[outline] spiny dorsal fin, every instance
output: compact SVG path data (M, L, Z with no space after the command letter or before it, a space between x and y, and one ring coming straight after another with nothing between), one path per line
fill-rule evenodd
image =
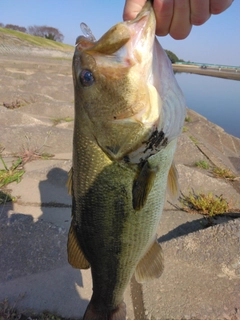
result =
M73 175L73 168L71 167L70 171L68 173L68 179L66 185L66 186L68 190L68 194L71 195L73 194L72 189L73 191L73 183L72 179Z
M167 188L169 194L172 199L172 200L176 200L178 198L179 194L178 176L177 170L175 165L173 162L172 164L169 171L168 175L168 179Z
M89 262L88 262L83 253L80 247L78 242L73 224L72 222L71 225L68 236L67 250L68 254L68 261L72 266L73 267L79 269L88 269L90 266Z
M133 208L136 210L141 210L144 206L146 202L148 195L150 192L154 183L154 182L156 175L156 170L150 168L148 161L144 164L144 165L137 178L134 182L133 187L132 193L133 201L132 199L133 204Z
M135 275L136 281L140 283L160 277L163 271L164 267L164 263L163 252L161 246L157 241L157 239L156 239L150 248L143 257L138 264L135 271Z

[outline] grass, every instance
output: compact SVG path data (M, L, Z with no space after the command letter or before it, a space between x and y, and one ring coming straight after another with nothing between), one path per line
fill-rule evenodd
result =
M234 180L235 178L235 177L231 171L232 170L216 167L214 167L212 173L213 171L213 175L218 178L225 178L230 180Z
M233 209L230 204L223 196L223 195L218 196L216 195L214 196L212 192L207 193L209 194L200 193L198 194L193 191L190 191L188 195L184 195L181 191L181 196L179 197L179 201L181 204L181 206L173 205L176 209L184 211L190 213L196 213L211 217L222 214L232 212L230 211L235 211L239 212L240 210L238 209Z
M198 142L196 138L192 136L189 136L190 140L196 145L198 144Z
M52 118L51 121L53 122L53 126L55 126L63 122L70 122L74 120L73 118L69 117L60 117L58 118Z
M204 160L200 160L200 161L195 162L195 166L197 166L198 168L207 169L205 170L209 169L209 163L208 162Z
M34 147L31 141L31 135L26 134L25 136L26 140L26 144L22 146L22 150L16 161L15 160L9 168L3 158L1 154L5 148L0 145L0 163L1 161L4 169L0 169L0 188L2 188L13 182L19 183L24 173L25 173L24 166L25 163L36 159L42 159L47 160L54 155L47 153L42 150L46 145L49 136L50 136L51 132L48 132L42 145ZM15 198L14 198L3 190L0 190L0 204L4 204L10 201L15 201Z
M0 159L4 167L4 169L1 169L0 172L0 187L6 186L7 185L15 181L15 182L19 183L24 173L24 171L22 167L23 160L19 157L12 165L10 168L8 168L1 155L0 158Z
M27 34L19 31L7 29L8 28L0 28L0 34L2 33L14 36L20 39L29 43L30 44L35 45L40 47L53 49L65 51L72 52L74 51L74 47L63 43L54 41L44 38Z
M23 143L22 150L20 153L20 155L22 159L24 164L27 162L38 159L40 159L47 160L55 155L48 153L44 151L44 149L47 145L47 142L51 134L51 131L48 131L43 143L39 146L40 145L36 145L34 146L32 141L32 137L30 134L26 134L25 137L26 141L24 145Z
M186 118L185 116L185 122L191 122L192 121L191 117L187 116Z
M187 132L188 130L189 129L185 126L184 127L183 125L182 132Z

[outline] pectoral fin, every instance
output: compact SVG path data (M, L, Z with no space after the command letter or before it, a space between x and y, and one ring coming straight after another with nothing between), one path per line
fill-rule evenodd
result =
M173 162L172 164L169 171L168 176L167 189L169 194L172 199L172 200L176 200L178 198L179 194L178 176L177 170L175 165Z
M164 267L164 263L163 252L161 247L159 243L158 243L156 239L150 248L140 261L137 266L135 272L135 277L137 282L141 283L160 277L163 271Z
M71 167L70 171L68 173L68 179L66 185L66 186L68 190L69 195L72 195L73 194L72 189L73 191L73 185L72 187L73 181L72 182L73 172L73 168Z
M139 210L143 208L146 202L148 195L150 192L152 188L156 175L156 169L151 169L148 162L146 162L143 167L133 185L132 195L133 199L132 201L133 203L133 207L135 210Z
M68 261L72 266L73 267L79 269L88 269L90 266L89 262L88 262L83 253L79 245L76 234L73 224L71 224L70 231L69 229L67 248L68 256Z

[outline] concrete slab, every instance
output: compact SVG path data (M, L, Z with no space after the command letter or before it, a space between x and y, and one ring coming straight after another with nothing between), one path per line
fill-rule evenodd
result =
M207 229L198 231L185 236L162 243L165 257L165 267L164 272L160 279L144 284L142 288L145 313L145 319L154 319L158 320L175 319L230 319L230 315L240 314L240 225L240 218L227 223L218 225Z
M70 206L71 204L71 197L68 193L67 189L66 184L68 177L68 172L71 167L71 160L40 160L36 161L30 162L25 165L26 174L25 172L24 177L19 183L14 182L9 185L12 195L18 198L18 202L22 204L26 204L30 205L37 204L43 207L47 205L52 204L52 206L59 206L60 204Z

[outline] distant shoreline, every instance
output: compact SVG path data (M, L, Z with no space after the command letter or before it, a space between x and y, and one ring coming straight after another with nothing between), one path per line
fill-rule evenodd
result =
M227 79L238 80L240 81L240 71L236 72L235 70L229 69L225 69L209 67L205 68L205 69L198 66L192 65L184 65L172 64L173 70L177 72L181 72L198 74L203 75L217 77L223 78Z

